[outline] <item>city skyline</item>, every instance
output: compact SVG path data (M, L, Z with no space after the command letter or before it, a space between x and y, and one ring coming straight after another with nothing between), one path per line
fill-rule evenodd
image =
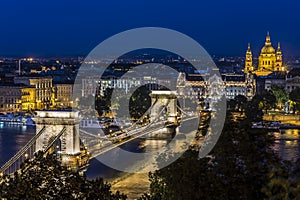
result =
M284 1L272 0L259 1L221 0L204 1L154 0L148 1L50 0L46 1L30 0L2 0L0 16L1 31L0 36L0 199L109 199L113 200L138 199L150 200L261 199L300 199L300 49L298 13L300 2L289 0Z
M274 44L280 41L286 56L300 56L300 41L298 41L299 29L296 25L300 22L297 16L297 10L300 6L299 2L288 1L283 4L278 1L267 1L261 2L253 1L247 5L234 0L228 1L196 2L167 1L161 2L154 1L148 2L133 1L122 3L118 1L102 2L92 1L87 2L78 1L67 2L56 1L46 2L24 1L2 1L3 10L0 15L3 29L0 39L0 56L31 56L35 57L52 56L75 56L80 55L85 56L102 41L113 35L126 30L141 27L152 26L168 28L181 32L191 37L201 44L211 55L227 55L238 56L243 55L248 43L250 43L254 54L258 54L265 35L269 30Z

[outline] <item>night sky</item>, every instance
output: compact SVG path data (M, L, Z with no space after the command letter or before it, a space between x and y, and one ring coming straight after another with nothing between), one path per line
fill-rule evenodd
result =
M152 0L75 0L0 0L0 20L1 24L0 43L0 56L65 56L86 55L103 40L119 32L138 27L152 26L170 28L184 33L198 41L210 54L223 55L244 55L248 41L252 44L254 55L257 55L264 42L267 31L270 31L272 41L275 47L279 40L282 44L282 50L285 55L300 55L300 2L295 0L280 1L276 0L228 0L224 1L210 0L198 0L192 1L184 0L160 0L156 1Z

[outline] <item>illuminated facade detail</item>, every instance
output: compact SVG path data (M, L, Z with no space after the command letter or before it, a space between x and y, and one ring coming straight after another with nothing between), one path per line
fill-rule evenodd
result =
M134 78L130 77L123 76L122 78L112 77L114 76L110 76L108 77L102 77L100 80L99 77L85 77L82 81L82 90L81 95L82 97L86 97L90 95L95 96L96 95L104 96L105 90L108 89L117 89L123 92L125 93L123 94L128 94L132 88L135 88L144 85L150 90L155 90L159 89L159 85L165 85L170 84L170 81L168 77L159 79L155 77L147 76Z
M283 65L283 61L282 54L281 50L280 43L278 43L278 46L276 54L276 58L275 71L284 71L286 70L284 66Z
M21 103L22 90L22 86L0 86L0 111L3 112L18 112L22 110Z
M217 79L216 77L208 79L208 81L202 80L200 75L198 75L197 80L187 80L186 85L190 87L192 91L185 91L188 97L186 98L192 98L196 97L198 100L202 101L212 96L212 92L220 92L226 95L226 99L231 100L229 99L234 99L237 95L242 95L250 99L255 95L256 89L256 81L252 73L246 74L223 74ZM187 75L190 77L195 77L195 75ZM214 88L220 89L218 91L214 90ZM222 81L220 80L222 76ZM205 75L202 76L205 77Z
M246 92L244 96L245 96L249 99L252 99L256 93L256 81L253 74L249 73L247 75L246 73L246 78L245 82L246 88Z
M294 89L299 88L300 88L300 78L298 75L297 77L289 78L287 78L285 86L285 89L290 92L292 92Z
M32 85L36 87L36 95L37 109L47 109L51 106L52 90L52 78L50 77L44 77L40 78L31 78L29 79L30 83L30 85Z
M61 108L71 108L73 105L72 96L73 88L73 84L56 84L54 85L55 91L55 101L56 107Z
M53 96L52 95L53 91L52 82L52 77L15 77L14 80L15 84L24 84L27 86L34 86L36 90L35 98L36 108L36 109L40 110L47 109L52 106L52 100Z
M34 87L24 87L26 88L22 88L22 111L31 111L36 109L36 88Z
M166 106L167 119L168 123L173 124L177 124L178 121L177 116L178 118L177 109L177 95L176 91L167 91L159 90L155 91L155 90L150 93L150 95L152 104L152 108L150 112L150 119L151 121L155 121L155 119L157 119L160 114L161 110Z
M258 66L258 70L261 71L267 70L268 71L274 71L274 67L276 62L276 54L275 50L272 45L269 33L268 34L266 38L265 46L261 49L261 52L259 57Z
M176 89L177 87L177 92L179 96L184 96L185 92L186 82L186 77L185 73L181 72L178 75Z
M244 72L246 73L255 71L254 70L253 63L252 50L251 52L250 42L248 45L248 50L247 48L245 63L245 67Z
M278 45L277 50L272 46L271 39L269 33L268 33L266 37L265 45L262 47L258 60L258 64L257 69L254 69L253 62L252 51L251 53L250 45L248 45L248 48L246 54L245 64L244 73L248 73L251 72L257 75L258 76L266 76L276 71L281 71L285 72L286 70L285 66L283 66L283 62L281 48L279 42Z
M264 90L271 90L273 85L274 86L275 86L283 88L287 91L290 92L297 88L298 87L300 87L300 78L299 73L300 75L300 70L299 68L296 68L292 69L288 72L274 72L269 75L265 77L259 77L257 80L258 84L257 85L257 93L261 94Z
M222 98L225 93L225 83L222 79L222 77L215 74L214 74L207 80L206 95L206 103L208 103L209 107L214 107L215 102L216 103Z
M79 128L80 117L79 116L79 112L69 111L37 111L36 119L35 117L34 120L36 123L36 131L37 135L42 129L44 129L43 133L37 138L36 142L35 151L45 151L47 147L53 143L52 149L48 150L51 152L55 151L60 157L63 165L70 167L74 169L78 169L82 165L87 163L88 159L83 160L84 156L82 153L80 145Z

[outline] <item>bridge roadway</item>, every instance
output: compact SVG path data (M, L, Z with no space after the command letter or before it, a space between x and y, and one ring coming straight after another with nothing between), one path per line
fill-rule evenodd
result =
M81 133L90 137L86 143L91 154L91 158L94 158L119 146L138 138L160 130L165 127L165 123L168 121L166 120L157 122L132 130L123 133L117 136L109 138L109 137L95 135L82 130L81 129ZM198 118L198 116L190 116L181 120L181 123L190 120ZM113 132L110 136L114 134Z

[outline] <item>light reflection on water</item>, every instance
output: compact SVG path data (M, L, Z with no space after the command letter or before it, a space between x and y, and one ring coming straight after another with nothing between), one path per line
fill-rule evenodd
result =
M273 147L273 148L278 154L282 159L291 161L296 160L300 157L299 134L300 134L298 129L289 129L285 130L280 130L276 132L272 132L275 138L275 143Z
M35 127L17 126L11 126L0 124L0 165L3 165L7 161L29 141L35 134ZM281 130L276 132L272 132L275 138L275 143L273 148L278 154L282 159L289 160L294 160L300 158L300 147L299 145L300 131L296 129L289 129L285 130ZM151 152L159 149L165 146L168 142L168 140L162 139L138 139L126 144L122 145L124 148L134 152ZM113 177L118 176L118 172L109 168L101 163L94 158L90 163L91 163L90 167L87 172L87 176L90 178L93 178L101 176L109 179Z
M12 125L1 123L0 126L0 164L1 166L7 161L24 146L25 146L28 141L35 135L35 127L33 126L26 126Z
M149 139L151 140L147 140L141 141L141 142L139 146L139 148L144 150L144 152L152 152L164 147L164 146L169 142L165 140L161 140Z
M25 146L28 141L35 135L35 127L17 126L13 126L4 124L0 124L0 167L6 162L24 146ZM133 152L149 152L157 150L164 146L169 142L166 140L152 140L138 139L126 144L122 145L122 148L127 149ZM95 159L90 161L90 166L86 174L89 178L102 177L109 179L116 177L120 173L116 170L111 169Z
M120 146L123 149L132 152L139 153L143 153L147 152L147 153L155 151L165 147L169 140L165 139L151 139L139 138L127 143L126 143ZM92 159L90 162L90 165L86 172L86 176L91 179L98 177L102 177L105 179L110 181L122 176L124 173L106 166L96 159ZM136 164L132 162L133 166Z

